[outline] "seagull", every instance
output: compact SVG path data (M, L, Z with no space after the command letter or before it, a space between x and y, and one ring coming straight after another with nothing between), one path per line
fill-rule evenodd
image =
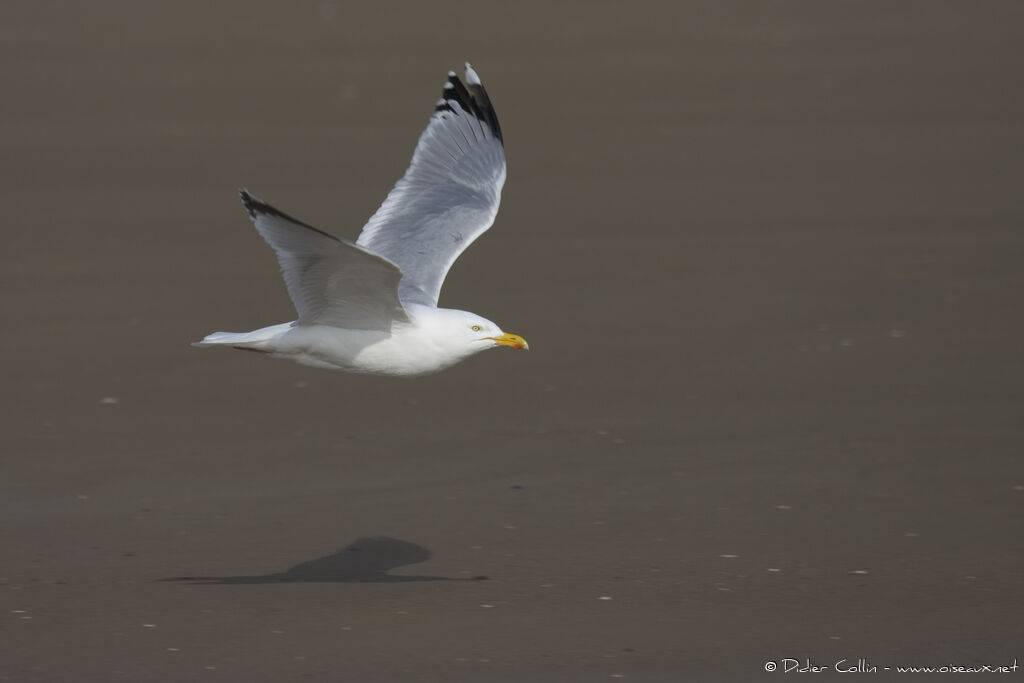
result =
M288 292L298 314L297 320L246 332L214 332L193 345L203 347L227 347L289 358L305 365L351 372L399 376L416 376L440 371L478 352L497 347L529 349L525 339L474 313L436 306L446 273L461 253L494 223L506 174L502 134L496 114L476 71L466 62L464 82L450 70L441 98L418 142L409 167L352 244L291 217L242 189L239 195L258 232L275 251Z

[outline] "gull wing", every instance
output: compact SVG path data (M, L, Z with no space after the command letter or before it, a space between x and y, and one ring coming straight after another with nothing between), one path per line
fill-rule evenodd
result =
M397 264L404 275L398 286L401 302L436 306L442 284L450 267L463 250L492 225L498 210L501 190L507 174L501 131L495 112L476 72L466 63L465 85L454 72L449 72L443 95L419 140L408 169L363 229L356 244Z
M297 309L299 325L326 325L347 329L390 331L393 321L409 322L409 318L399 299L397 287L402 275L401 270L388 260L301 222L289 216L242 190L240 196L257 230L276 252L289 295Z

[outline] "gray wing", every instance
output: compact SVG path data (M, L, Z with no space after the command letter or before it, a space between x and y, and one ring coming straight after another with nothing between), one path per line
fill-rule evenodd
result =
M462 251L492 225L498 210L501 190L506 177L506 166L500 126L487 94L473 68L466 63L466 85L452 71L427 127L420 137L409 168L362 230L356 244L397 264L404 273L398 291L402 302L436 306L441 287L448 270Z
M350 329L390 331L392 322L410 320L398 298L397 286L402 274L396 265L383 258L296 220L242 190L240 194L244 205L260 234L276 252L289 294L299 314L298 325L318 324Z

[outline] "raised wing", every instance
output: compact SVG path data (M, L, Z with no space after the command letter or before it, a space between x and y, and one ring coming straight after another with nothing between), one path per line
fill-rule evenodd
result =
M501 131L495 112L476 72L466 63L465 85L454 72L450 72L442 97L416 147L410 166L363 229L356 244L397 264L404 274L398 286L401 302L436 306L441 287L448 270L462 251L492 225L498 210L500 194L507 174Z
M390 331L393 322L410 320L398 297L397 286L402 274L396 265L351 243L343 241L289 216L242 190L240 194L244 205L260 234L276 252L289 294L298 312L300 325L318 324L350 329Z

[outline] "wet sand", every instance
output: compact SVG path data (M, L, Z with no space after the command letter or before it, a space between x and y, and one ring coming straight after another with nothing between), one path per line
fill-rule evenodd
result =
M1024 12L1018 3L699 3L676 6L602 4L351 8L326 2L228 7L15 2L0 8L3 280L5 382L0 480L0 681L757 681L785 657L825 667L895 666L1024 664L1023 500L1024 492L1024 174ZM530 353L488 352L437 376L405 381L323 372L247 354L189 348L211 330L248 330L293 316L271 252L255 234L234 193L240 185L305 221L352 239L404 169L447 70L470 58L488 86L505 130L510 174L497 224L455 264L440 303L477 312L530 339Z

